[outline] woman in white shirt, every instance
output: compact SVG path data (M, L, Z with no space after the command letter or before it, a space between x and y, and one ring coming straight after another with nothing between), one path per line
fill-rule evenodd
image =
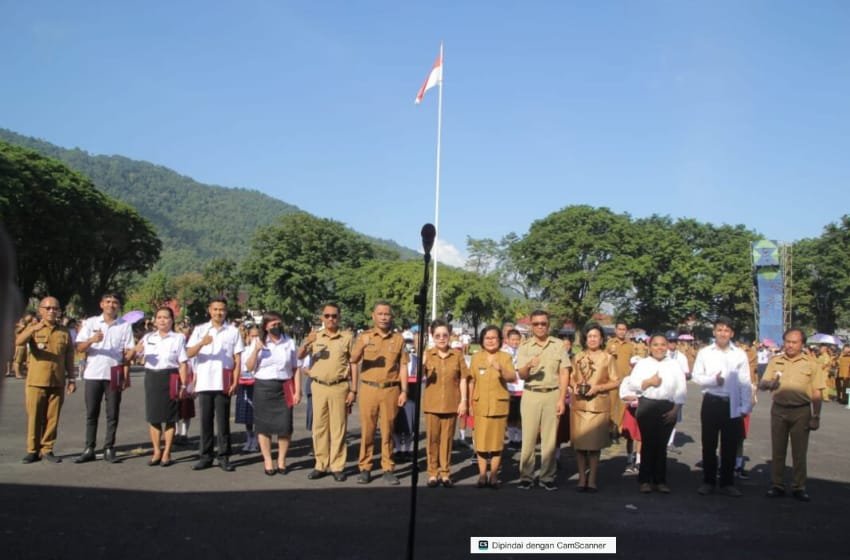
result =
M679 410L686 400L686 381L685 376L678 364L667 357L667 342L664 334L656 334L650 338L650 356L639 361L624 382L628 384L630 390L640 396L636 415L642 441L641 460L638 478L640 493L650 493L654 489L662 493L669 493L670 489L666 482L667 441L675 424Z
M258 436L259 443L264 462L264 471L266 475L287 474L286 457L293 430L293 407L300 402L301 392L299 376L295 375L297 370L296 346L293 340L282 332L282 318L277 312L268 312L263 315L261 327L261 336L253 341L247 352L247 369L254 372L254 429ZM271 438L274 434L278 436L278 448L277 467L273 462L271 450Z
M182 333L173 332L174 318L173 311L167 307L162 307L156 310L154 322L155 330L144 335L135 349L136 354L143 355L145 371L145 408L153 450L153 457L148 461L149 466L158 466L167 467L173 464L171 452L179 410L179 398L186 385L187 369L186 339ZM161 449L161 442L164 431L164 448Z

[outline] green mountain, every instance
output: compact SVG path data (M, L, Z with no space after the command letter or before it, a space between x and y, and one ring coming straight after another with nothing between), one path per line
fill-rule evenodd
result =
M25 136L0 128L0 140L32 149L47 156L58 159L87 176L105 193L130 205L153 224L163 244L162 256L156 268L172 275L202 268L204 262L217 257L229 258L239 262L247 251L256 227L272 224L280 215L300 210L294 206L255 190L203 184L165 167L120 156L93 155L78 148L66 149L42 140ZM417 253L392 241L373 238L363 235L366 239L405 258L418 258Z

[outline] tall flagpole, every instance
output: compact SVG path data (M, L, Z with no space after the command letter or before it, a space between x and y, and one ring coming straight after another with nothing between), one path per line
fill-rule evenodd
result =
M438 107L437 130L436 169L435 192L435 218L434 223L437 234L437 240L439 237L439 211L440 189L441 135L442 111L443 73L445 68L443 54L443 44L441 40L440 51L440 65L441 63L440 78L438 84ZM438 244L435 243L433 250L433 273L431 318L432 322L437 317L437 300L438 266L439 255Z

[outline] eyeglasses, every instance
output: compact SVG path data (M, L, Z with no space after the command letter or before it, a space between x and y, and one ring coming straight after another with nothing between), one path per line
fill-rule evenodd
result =
M334 319L338 318L338 314L323 314L323 317L326 319Z
M548 326L548 322L532 322L532 326L539 327L543 327Z
M50 311L59 311L60 309L60 307L52 306L41 306L41 308Z

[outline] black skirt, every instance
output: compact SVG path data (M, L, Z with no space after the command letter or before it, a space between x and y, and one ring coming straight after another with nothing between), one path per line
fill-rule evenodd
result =
M261 380L255 379L253 400L254 404L254 431L264 435L275 435L290 436L293 431L293 409L287 406L283 390L283 380Z
M177 374L178 369L156 370L145 369L145 379L144 377L146 421L151 424L175 423L179 417L179 401L170 399L170 382L171 374Z

